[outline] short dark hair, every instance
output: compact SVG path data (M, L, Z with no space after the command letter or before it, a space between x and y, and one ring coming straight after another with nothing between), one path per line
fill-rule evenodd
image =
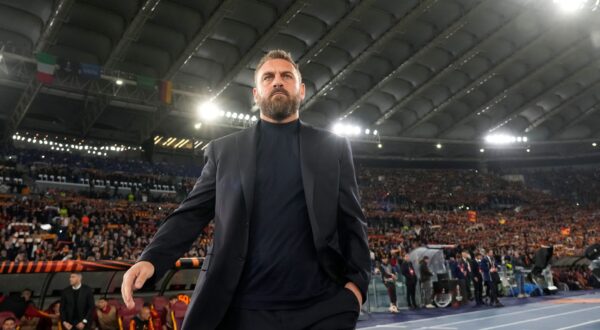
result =
M260 68L269 60L277 59L281 59L287 61L292 64L296 71L298 75L299 80L302 81L301 73L298 66L293 59L291 54L287 51L280 49L275 49L269 51L261 58L256 66L255 71L255 82L256 80L256 76Z

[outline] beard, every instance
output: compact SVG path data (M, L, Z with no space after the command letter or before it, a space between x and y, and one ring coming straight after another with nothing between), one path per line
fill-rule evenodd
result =
M262 114L276 121L280 121L284 120L292 115L297 111L298 111L301 100L298 95L292 97L285 89L275 89L266 97L259 97L257 102Z

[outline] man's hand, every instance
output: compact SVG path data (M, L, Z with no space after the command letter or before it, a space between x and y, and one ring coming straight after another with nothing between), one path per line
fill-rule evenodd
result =
M73 326L69 323L65 321L64 320L63 324L66 330L71 330Z
M84 329L85 325L84 323L80 322L76 325L76 328L82 330L80 329Z
M154 273L155 269L153 265L149 262L145 261L140 261L132 266L124 275L122 284L121 288L122 296L123 300L126 305L128 309L132 309L136 306L133 300L133 290L136 290L142 288L146 280L151 277Z
M344 287L352 291L356 297L358 301L359 306L362 306L362 295L360 291L356 285L352 282L347 282Z

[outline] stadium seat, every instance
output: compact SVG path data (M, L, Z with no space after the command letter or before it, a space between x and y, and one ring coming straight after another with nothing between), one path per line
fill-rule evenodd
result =
M126 305L121 305L118 310L118 314L122 323L124 327L127 327L132 318L142 309L144 303L142 298L134 298L135 306L133 309L127 309Z
M152 298L152 305L154 306L155 310L162 314L165 308L168 303L168 298L164 296L156 296Z

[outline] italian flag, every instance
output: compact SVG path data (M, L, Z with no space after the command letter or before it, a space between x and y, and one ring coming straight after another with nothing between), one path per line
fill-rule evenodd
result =
M56 57L52 55L42 52L41 52L36 55L37 65L37 72L36 77L39 82L46 84L51 84L54 79L54 73L56 66Z
M162 102L166 104L171 104L172 102L172 81L162 81L160 87L160 97Z

